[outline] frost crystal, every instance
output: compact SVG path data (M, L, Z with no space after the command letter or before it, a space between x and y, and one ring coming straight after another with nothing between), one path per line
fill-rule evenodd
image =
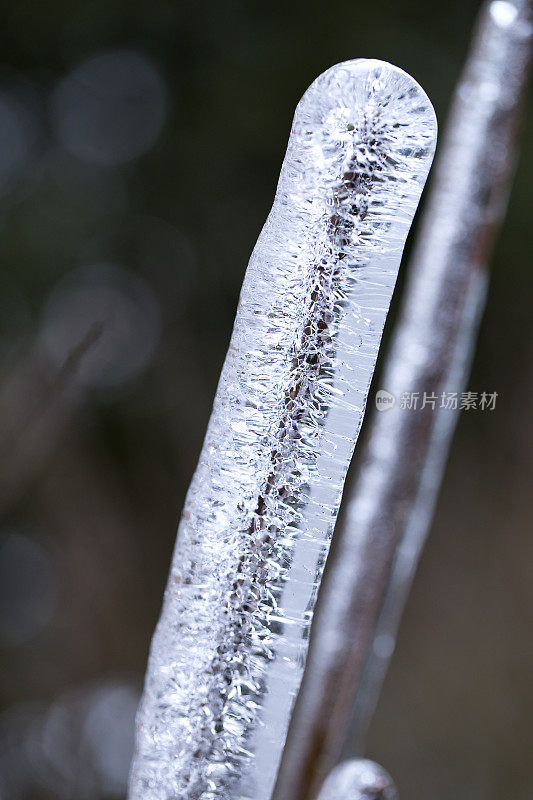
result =
M266 800L271 794L289 723L291 709L302 677L314 604L339 505L345 476L359 429L404 243L433 155L436 131L433 109L420 87L402 71L383 62L359 60L334 66L314 82L298 105L273 207L252 255L243 284L235 325L200 460L186 500L162 612L152 644L144 695L138 715L137 744L130 782L130 800Z

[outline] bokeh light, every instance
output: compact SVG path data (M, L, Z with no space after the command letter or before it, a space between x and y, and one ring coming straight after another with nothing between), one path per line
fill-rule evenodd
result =
M129 678L120 676L106 679L62 692L48 707L23 703L8 710L0 717L0 797L12 800L24 800L28 797L55 797L61 800L99 800L124 796L133 746L134 719L139 699L139 689Z
M95 55L80 63L58 86L51 100L51 115L54 128L60 141L67 150L81 159L91 163L109 165L122 164L142 155L154 144L164 124L167 108L167 94L162 77L154 65L139 52L132 50L116 50Z

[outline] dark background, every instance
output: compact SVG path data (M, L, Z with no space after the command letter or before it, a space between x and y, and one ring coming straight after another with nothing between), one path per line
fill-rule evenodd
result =
M0 15L0 638L2 649L0 740L0 797L4 800L105 800L123 795L135 708L151 634L157 617L180 509L199 451L230 332L245 265L271 204L295 105L310 81L336 61L363 56L386 59L409 71L427 90L442 126L469 39L478 2L268 2L68 2L4 2ZM409 602L396 651L371 732L368 752L393 774L403 800L527 800L532 786L533 540L530 534L533 425L531 418L531 215L533 151L530 120L526 120L524 144L503 235L498 242L487 308L468 389L499 393L496 410L462 412L433 526Z

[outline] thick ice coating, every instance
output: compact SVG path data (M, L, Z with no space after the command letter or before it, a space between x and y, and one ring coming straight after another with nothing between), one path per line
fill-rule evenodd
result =
M313 83L298 105L274 204L248 264L227 357L223 368L201 456L186 501L162 611L152 645L143 699L138 715L137 743L130 781L129 800L269 800L288 727L292 705L302 677L314 604L340 501L345 476L357 438L404 244L433 156L437 128L431 103L416 82L402 70L380 61L356 60L333 66Z

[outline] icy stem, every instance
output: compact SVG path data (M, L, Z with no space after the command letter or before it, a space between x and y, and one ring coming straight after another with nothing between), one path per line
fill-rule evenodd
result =
M313 609L347 471L360 426L404 243L432 160L437 128L432 106L418 84L400 69L379 61L357 60L334 66L314 81L297 108L273 208L261 233L246 272L234 328L198 467L187 496L161 616L152 645L144 693L137 720L137 744L130 782L129 800L267 800L271 795L295 697L302 678Z

